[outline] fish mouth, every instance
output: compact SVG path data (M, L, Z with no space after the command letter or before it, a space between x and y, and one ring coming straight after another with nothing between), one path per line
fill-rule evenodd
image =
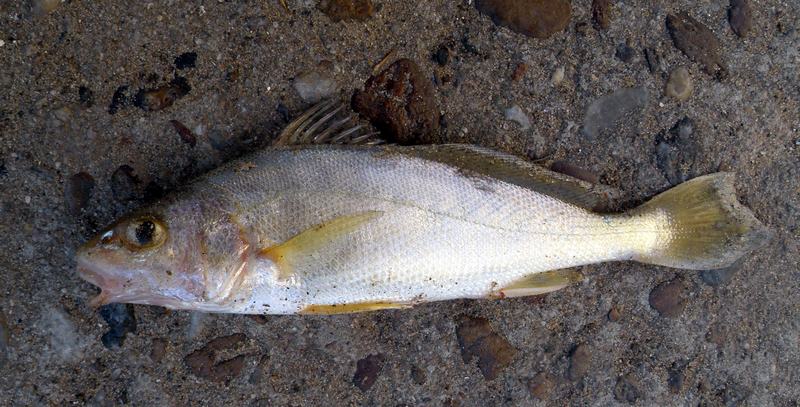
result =
M110 303L118 296L120 284L109 277L107 273L103 273L96 264L88 260L85 255L82 253L78 255L77 264L77 272L82 279L100 288L101 292L90 300L89 304L94 308Z

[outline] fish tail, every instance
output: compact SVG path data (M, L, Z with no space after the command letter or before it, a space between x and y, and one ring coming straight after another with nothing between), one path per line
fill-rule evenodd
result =
M635 261L683 269L704 270L728 267L741 257L765 244L771 235L768 229L753 215L751 211L738 202L734 187L734 174L722 172L699 177L681 184L658 195L633 211L632 216L654 216L663 220L656 243L649 250L634 257Z

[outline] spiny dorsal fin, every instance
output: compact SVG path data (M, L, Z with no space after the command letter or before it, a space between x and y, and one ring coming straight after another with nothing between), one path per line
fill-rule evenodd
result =
M364 224L383 215L382 211L367 211L351 215L341 216L324 223L305 230L282 243L262 249L258 255L271 260L278 266L278 281L284 281L293 275L297 264L333 241L356 230Z
M400 148L396 150L402 153L453 166L468 172L491 177L516 185L533 190L588 209L598 209L607 204L609 200L618 194L612 188L601 185L592 184L588 182L549 170L516 156L499 152L486 148L471 145L453 144L444 145L416 146Z
M321 102L313 106L289 124L273 142L273 146L305 145L312 144L339 144L362 145L375 145L383 143L376 132L370 132L368 126L358 123L356 114L351 112L347 105L336 99L329 99Z

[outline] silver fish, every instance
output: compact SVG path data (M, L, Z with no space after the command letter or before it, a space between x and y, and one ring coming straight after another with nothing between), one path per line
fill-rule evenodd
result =
M618 214L600 214L588 209L603 189L563 175L552 173L520 158L479 147L464 145L416 146L313 145L272 147L231 163L208 174L158 202L121 219L78 250L77 260L80 276L103 290L93 303L123 302L160 305L170 308L215 312L265 314L326 314L409 307L419 303L460 298L498 298L540 294L565 287L582 277L569 267L608 261L628 260L684 269L711 269L725 267L761 245L769 232L735 197L733 174L719 173L696 178L667 191L634 210ZM300 118L279 138L284 144L312 139L321 140L335 137L330 104Z

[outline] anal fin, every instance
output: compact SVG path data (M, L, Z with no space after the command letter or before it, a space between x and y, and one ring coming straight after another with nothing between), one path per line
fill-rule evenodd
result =
M492 296L499 298L509 298L536 295L547 293L558 290L583 279L583 275L578 271L571 269L564 269L537 273L526 276L516 281L511 284L496 291Z

